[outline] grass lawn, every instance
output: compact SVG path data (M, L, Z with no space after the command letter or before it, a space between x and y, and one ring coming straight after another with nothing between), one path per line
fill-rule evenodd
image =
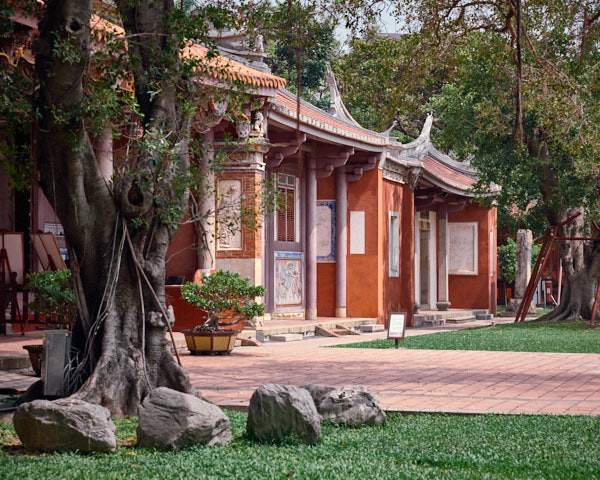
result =
M589 326L589 322L579 321L577 322L532 322L504 324L460 330L407 337L399 342L400 348L413 349L460 350L510 351L521 352L550 352L573 353L600 353L600 328ZM366 342L336 346L336 348L394 348L394 340L383 339Z
M356 428L324 424L322 441L314 447L292 442L282 445L258 445L244 438L246 415L238 412L227 412L231 419L234 439L230 444L220 447L190 447L178 452L159 451L134 447L136 419L118 420L119 447L114 454L49 454L31 453L16 445L12 424L0 424L0 479L171 479L287 479L500 479L600 479L600 456L596 450L600 440L600 417L572 416L503 416L493 415L471 416L423 415L405 416L392 413L384 426Z

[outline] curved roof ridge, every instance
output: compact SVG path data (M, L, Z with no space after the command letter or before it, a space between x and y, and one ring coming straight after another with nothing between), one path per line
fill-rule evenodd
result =
M401 145L400 147L404 154L408 156L412 156L420 160L429 156L443 163L447 166L453 169L469 176L476 176L476 171L470 167L470 161L461 162L454 159L436 148L431 141L431 131L433 124L433 114L429 113L419 136L411 142Z
M387 145L389 142L388 136L363 127L356 123L344 118L339 118L324 110L300 98L300 116L302 121L306 123L315 125L324 130L330 130L330 128L344 129L348 137L353 137L357 135L367 138L369 143L380 145ZM296 106L299 97L285 88L279 88L277 94L275 106L278 110L293 118L297 118Z
M430 112L427 117L420 134L417 138L406 144L403 144L402 147L405 150L412 150L418 153L425 151L432 146L430 134L433 121L433 116Z
M327 86L328 86L330 94L330 114L338 119L347 121L355 126L363 128L352 116L347 109L340 94L334 74L329 64L327 64L326 77Z

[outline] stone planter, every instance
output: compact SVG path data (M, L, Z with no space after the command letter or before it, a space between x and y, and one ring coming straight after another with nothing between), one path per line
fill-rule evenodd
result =
M42 357L44 349L43 345L26 345L22 347L29 353L29 356L31 364L36 376L41 377L41 367Z
M186 330L181 331L185 337L187 346L192 355L206 355L217 354L228 355L234 348L237 336L241 332L237 330L201 331Z

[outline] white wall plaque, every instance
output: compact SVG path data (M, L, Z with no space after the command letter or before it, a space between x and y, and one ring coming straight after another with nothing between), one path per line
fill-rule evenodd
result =
M335 216L336 202L333 200L319 200L317 203L317 260L320 262L335 262Z
M399 223L399 212L389 211L389 233L388 237L389 249L389 255L388 259L389 267L389 277L399 277L400 261Z
M350 254L365 254L365 211L350 211Z
M489 247L490 269L490 277L493 277L494 273L494 254L493 256L495 242L494 241L494 229L492 226L490 229Z
M448 222L449 238L449 274L458 275L476 275L478 272L478 241L477 234L478 222Z

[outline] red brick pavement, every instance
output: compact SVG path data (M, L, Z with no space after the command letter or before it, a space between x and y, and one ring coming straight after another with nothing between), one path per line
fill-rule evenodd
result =
M349 338L317 338L294 343L266 344L261 347L236 347L230 356L196 357L182 352L181 357L194 385L210 399L222 404L247 405L252 392L262 383L282 383L296 385L312 383L340 386L351 384L362 384L378 394L385 409L414 411L483 412L580 414L600 415L600 354L574 354L462 351L346 349L323 348L328 345L385 337L385 333ZM37 332L24 337L10 336L0 338L0 354L23 354L22 344L42 342ZM457 328L457 326L430 329L409 329L407 334L412 335ZM6 372L0 372L0 386L10 386L16 381Z
M281 383L295 385L313 383L336 386L361 384L377 393L384 408L392 410L424 411L529 413L588 414L600 415L600 354L570 354L468 351L344 349L324 348L327 344L357 341L353 339L316 339L284 344L268 344L262 347L237 347L230 356L198 357L183 353L182 361L189 373L193 384L211 400L221 404L246 405L254 389L264 383Z

